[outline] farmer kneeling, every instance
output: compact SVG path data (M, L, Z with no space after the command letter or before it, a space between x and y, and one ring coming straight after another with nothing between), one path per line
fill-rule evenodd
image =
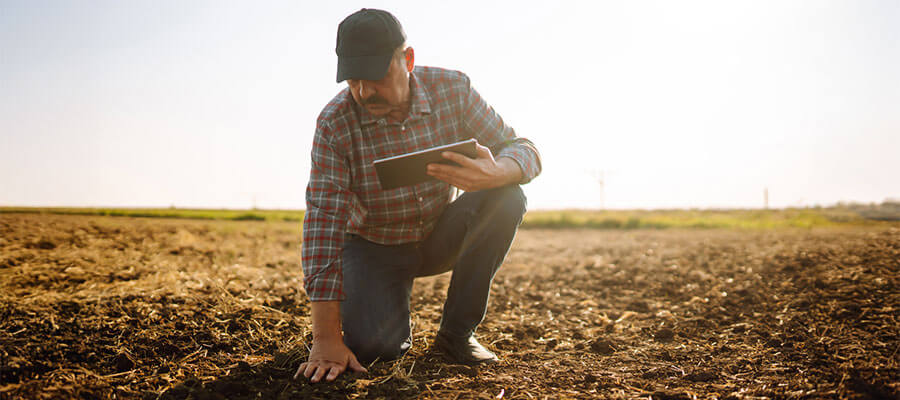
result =
M519 185L529 182L541 172L540 156L532 142L518 136L479 95L462 72L414 65L414 49L405 45L405 34L398 20L385 10L363 9L347 17L338 27L336 52L338 56L337 81L349 84L326 105L317 119L303 231L302 259L305 289L312 303L313 342L308 361L300 366L295 377L302 374L315 382L334 379L347 368L364 372L362 363L399 358L411 347L409 301L414 278L453 271L435 345L454 362L466 364L493 363L498 359L472 336L485 315L492 279L507 253L525 211L526 200ZM427 173L438 180L391 190L382 190L372 161L472 138L477 139L477 159L450 152L443 156L459 165L429 164ZM455 200L456 187L466 192Z

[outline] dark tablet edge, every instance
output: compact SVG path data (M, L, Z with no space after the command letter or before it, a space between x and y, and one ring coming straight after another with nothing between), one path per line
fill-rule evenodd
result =
M462 145L466 144L470 142L478 142L475 138L470 139L450 144L438 146L426 149L385 158L374 160L372 164L376 164L402 158L413 157L420 154L448 149L453 147Z

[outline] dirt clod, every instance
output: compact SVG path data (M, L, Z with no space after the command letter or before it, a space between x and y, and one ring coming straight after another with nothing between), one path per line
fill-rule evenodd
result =
M611 341L603 339L599 339L591 343L590 347L593 352L603 355L608 355L614 353L616 349L615 345Z
M657 341L662 342L671 342L675 336L675 332L669 328L666 327L659 329L654 333L654 337Z
M474 368L449 364L432 346L450 279L449 274L417 279L412 295L413 348L400 360L367 365L368 373L345 373L332 382L314 383L292 377L310 351L309 302L302 290L299 224L252 221L202 221L0 213L0 398L275 399L310 398L547 398L678 399L701 398L895 398L900 397L897 322L900 298L900 230L895 227L759 230L522 230L494 280L487 316L477 331L479 341L499 355L500 364Z

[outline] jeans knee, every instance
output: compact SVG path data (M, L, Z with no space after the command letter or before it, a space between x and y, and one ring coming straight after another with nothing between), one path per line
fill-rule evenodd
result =
M368 364L376 360L383 361L387 361L396 359L400 357L411 347L410 336L402 337L386 338L373 335L369 335L362 337L351 337L345 334L345 343L354 354L359 362L363 364Z
M527 199L523 191L519 185L510 185L497 189L496 211L506 219L514 220L516 224L520 223L526 211L527 205Z

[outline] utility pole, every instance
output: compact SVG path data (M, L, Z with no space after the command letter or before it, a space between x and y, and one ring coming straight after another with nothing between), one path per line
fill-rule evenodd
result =
M593 169L588 172L594 179L599 185L600 195L599 194L600 206L600 210L605 209L605 170L597 170Z
M768 191L767 187L764 187L764 209L768 209L769 207L769 198Z

